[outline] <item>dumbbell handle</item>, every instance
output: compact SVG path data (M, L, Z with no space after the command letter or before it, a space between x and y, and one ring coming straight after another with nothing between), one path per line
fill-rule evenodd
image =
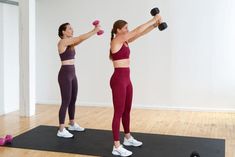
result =
M97 26L99 24L99 20L95 20L92 24L95 26ZM97 33L97 35L101 35L105 32L103 30L99 30Z

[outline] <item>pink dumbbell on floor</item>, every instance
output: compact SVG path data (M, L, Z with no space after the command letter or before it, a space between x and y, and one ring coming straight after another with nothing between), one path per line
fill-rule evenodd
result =
M0 146L6 145L5 144L5 138L0 138Z
M97 26L99 24L99 20L95 20L92 24L95 26ZM105 32L102 30L101 30L97 32L97 35L101 35Z
M6 137L4 138L0 138L0 146L2 146L8 144L12 144L13 139L12 135L6 135Z
M5 140L5 144L12 144L13 139L12 135L6 135Z

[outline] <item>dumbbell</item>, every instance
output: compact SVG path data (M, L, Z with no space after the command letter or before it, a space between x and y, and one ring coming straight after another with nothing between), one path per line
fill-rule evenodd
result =
M95 20L92 24L95 26L97 26L99 24L99 20ZM105 32L103 30L99 30L97 33L97 35L101 35Z
M5 144L5 138L0 138L0 146L6 145Z
M12 135L6 135L6 137L4 138L0 138L0 146L2 146L8 144L12 144L13 139Z
M160 13L160 10L157 8L153 8L150 12L152 16L154 16ZM161 31L167 28L167 24L164 22L160 23L160 25L158 27L160 31Z
M5 140L5 144L12 144L13 139L12 135L6 135Z
M193 151L190 156L191 157L200 157L199 153L195 151Z

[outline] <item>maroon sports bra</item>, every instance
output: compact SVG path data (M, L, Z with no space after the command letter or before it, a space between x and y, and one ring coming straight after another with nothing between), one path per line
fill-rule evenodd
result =
M123 44L121 48L118 52L114 53L111 53L111 56L113 61L118 60L125 59L129 59L130 54L130 50L128 46L126 46Z

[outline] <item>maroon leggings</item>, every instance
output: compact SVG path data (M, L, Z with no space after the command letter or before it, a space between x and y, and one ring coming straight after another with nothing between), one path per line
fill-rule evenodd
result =
M110 81L110 85L112 90L113 103L114 109L114 114L112 123L112 127L113 137L114 141L119 141L120 137L119 138L120 126L120 120L122 117L122 122L125 134L130 132L130 113L132 101L132 93L133 89L132 88L132 84L130 80L130 69L128 68L115 68L115 69Z
M62 103L59 112L59 124L64 124L67 108L68 108L69 119L72 120L74 119L75 111L75 104L77 96L77 91L78 85L76 76L75 72L75 68L74 65L62 65L60 71L59 70L58 80L59 84L61 93Z

